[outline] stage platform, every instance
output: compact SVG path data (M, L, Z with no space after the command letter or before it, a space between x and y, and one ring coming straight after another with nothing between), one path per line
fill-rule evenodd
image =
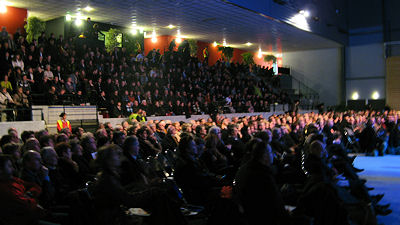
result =
M400 156L396 155L388 155L381 157L375 157L359 156L356 158L354 163L357 168L364 168L365 171L358 174L363 178L367 179L366 185L369 187L373 187L376 189L371 192L373 194L384 193L385 195L383 199L379 202L382 204L390 203L391 205L392 213L386 216L378 216L378 224L391 225L400 225Z

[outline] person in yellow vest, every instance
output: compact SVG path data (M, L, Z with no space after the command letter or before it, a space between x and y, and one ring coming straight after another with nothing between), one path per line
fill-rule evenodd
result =
M206 46L203 50L204 64L207 64L208 65L209 56L208 47Z
M66 119L67 115L67 114L63 112L63 113L60 114L60 118L62 119L58 120L57 121L57 128L58 132L61 132L62 129L67 128L72 132L72 129L69 121Z

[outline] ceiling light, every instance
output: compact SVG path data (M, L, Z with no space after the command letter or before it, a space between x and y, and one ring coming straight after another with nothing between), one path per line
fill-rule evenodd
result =
M358 92L353 92L352 96L351 97L352 100L358 100L359 99L359 95Z
M178 28L177 33L177 37L175 41L177 42L175 43L179 43L178 44L182 42L181 33L180 35L180 31Z
M175 26L171 24L167 26L169 29L172 29L176 27L177 26Z
M247 46L251 46L253 44L249 42L246 43Z
M308 18L310 16L310 12L306 10L301 10L298 12L306 18Z
M156 33L153 29L152 38L153 39L151 39L153 43L156 43L157 42L157 38Z
M67 14L66 17L66 21L71 21L72 18L70 14Z
M87 6L82 10L88 11L86 12L90 12L94 10L92 7L88 6Z
M214 48L215 47L217 47L217 42L215 40L213 43Z
M378 91L374 91L371 96L372 98L372 99L376 100L379 99L380 96Z
M288 20L288 23L300 29L307 31L311 31L310 27L306 18L303 14L299 13L296 14Z
M75 25L77 26L81 26L82 24L82 20L79 18L78 17L75 21Z
M7 9L6 2L2 0L0 0L0 13L6 13L7 11Z

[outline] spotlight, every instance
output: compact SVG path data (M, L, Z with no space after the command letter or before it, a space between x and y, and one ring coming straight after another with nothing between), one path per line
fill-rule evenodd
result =
M301 10L298 12L306 18L310 16L310 12L306 10Z
M262 58L262 53L261 48L259 48L258 57L258 58Z
M352 97L351 95L352 100L358 100L359 99L359 95L358 92L353 92Z
M378 91L374 91L371 96L372 98L372 99L376 100L379 99L380 96Z
M86 6L83 10L87 11L88 12L93 11L93 8L89 6Z
M246 43L247 46L251 46L253 44L249 42Z
M170 29L172 29L176 27L177 26L175 26L171 24L170 23L167 27Z
M6 13L7 12L7 8L6 3L5 1L0 0L0 13Z
M82 25L82 20L78 18L75 20L75 25L79 27L80 26Z
M213 43L214 48L215 47L217 47L217 42L215 40Z
M152 39L151 39L153 43L156 43L157 41L156 33L154 30L152 34Z
M131 31L131 34L136 35L137 33L137 29L133 28Z
M71 21L72 18L70 14L67 14L66 17L66 21Z
M179 43L178 44L182 42L181 33L180 35L180 31L178 28L177 33L177 37L175 41L177 42L175 43Z
M225 46L223 47L227 46L226 40L224 38L223 43L222 45Z

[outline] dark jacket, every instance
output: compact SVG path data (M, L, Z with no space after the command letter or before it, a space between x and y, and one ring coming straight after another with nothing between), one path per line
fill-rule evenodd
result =
M256 224L260 224L260 221L268 221L268 224L282 224L286 217L286 213L283 200L274 179L271 168L253 159L252 159L240 168L236 176L236 181L235 194L244 211L245 216L250 225Z

